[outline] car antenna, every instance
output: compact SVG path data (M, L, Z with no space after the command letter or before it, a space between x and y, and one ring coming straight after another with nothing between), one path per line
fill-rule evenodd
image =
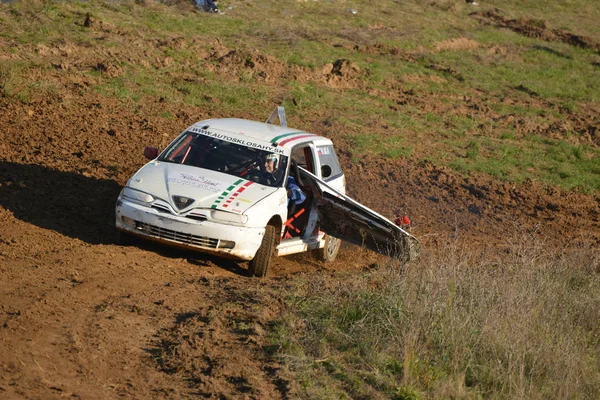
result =
M277 106L277 108L273 110L271 114L267 120L266 123L271 124L273 124L273 122L276 117L279 119L280 125L282 127L286 128L287 126L285 111L283 106Z

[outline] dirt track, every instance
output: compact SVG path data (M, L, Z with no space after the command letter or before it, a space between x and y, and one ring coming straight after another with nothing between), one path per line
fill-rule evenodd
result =
M284 368L264 355L265 328L283 306L276 289L303 273L334 274L358 270L378 259L346 246L335 264L324 266L307 257L278 258L271 279L259 280L246 277L246 265L148 245L126 248L114 244L113 211L116 196L127 178L143 163L143 145L164 146L181 130L196 120L218 115L202 109L149 100L132 103L110 99L81 90L90 83L76 75L65 76L57 73L53 78L61 85L56 96L24 103L2 96L0 105L0 398L155 398L206 397L291 398L296 389ZM298 127L331 137L337 142L352 197L387 216L407 213L413 221L412 233L421 239L425 250L448 238L472 242L473 250L495 247L502 252L507 246L506 237L520 231L562 247L600 247L600 197L591 195L567 193L532 182L521 185L501 183L482 177L466 179L433 164L365 158L353 165L348 145L334 126L323 123L327 115L312 115L312 126ZM448 112L438 98L425 93L404 93L395 86L386 94L402 101L416 102L425 109ZM102 62L109 72L111 63L93 54L74 55L72 48L69 54L79 62L56 68L85 68ZM278 62L257 57L269 77L285 74ZM596 126L594 110L571 118L572 125ZM475 94L455 113L486 111ZM232 69L242 68L248 57L228 57L218 61ZM322 81L337 86L354 85L351 74L347 80ZM47 49L49 64L63 50L59 49ZM157 117L165 109L175 116L173 120ZM299 73L298 79L316 79ZM243 115L260 120L263 115Z

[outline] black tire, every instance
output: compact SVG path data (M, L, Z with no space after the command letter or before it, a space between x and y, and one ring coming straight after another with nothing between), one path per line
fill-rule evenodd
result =
M322 249L318 249L316 252L317 257L320 261L328 263L334 261L339 251L341 244L341 240L335 237L326 234L325 239L325 245Z
M249 270L251 276L262 277L267 276L276 246L276 238L277 236L276 227L272 225L267 225L266 227L264 236L261 244L254 258L250 261Z

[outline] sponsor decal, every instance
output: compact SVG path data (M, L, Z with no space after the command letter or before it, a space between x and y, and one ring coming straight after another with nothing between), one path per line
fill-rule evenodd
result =
M317 149L318 155L327 155L331 154L331 150L330 147L326 146L317 146Z
M190 131L196 133L212 137L229 142L249 147L267 151L282 154L286 153L281 149L277 149L275 143L272 143L272 145L263 144L245 140L240 138L233 137L223 134L209 131L205 129L199 128L191 128Z
M171 184L178 184L184 186L194 187L211 192L216 193L220 192L222 188L227 183L220 181L202 176L194 175L186 173L180 173L168 177L167 181Z
M243 191L254 183L253 181L246 181L243 179L239 179L226 189L221 194L215 201L210 208L215 209L219 206L223 208L228 208L234 200L241 200L237 198ZM231 210L233 211L240 212L240 210ZM246 182L245 184L241 185L242 182ZM235 205L239 205L239 201L238 203Z

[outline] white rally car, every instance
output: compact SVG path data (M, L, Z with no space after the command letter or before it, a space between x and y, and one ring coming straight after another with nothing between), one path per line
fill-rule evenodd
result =
M332 261L336 256L342 239L408 262L418 255L418 240L384 217L358 203L345 195L345 179L331 141L324 137L286 127L284 108L278 107L265 123L233 118L203 120L185 129L163 152L153 147L146 147L143 154L151 160L129 179L116 201L116 226L122 243L133 236L241 260L250 260L249 271L253 276L266 276L273 257L315 250L322 261ZM306 198L300 205L288 199L286 186L290 175L305 194ZM264 162L274 160L274 170L265 171ZM272 124L275 119L279 119L280 125Z

